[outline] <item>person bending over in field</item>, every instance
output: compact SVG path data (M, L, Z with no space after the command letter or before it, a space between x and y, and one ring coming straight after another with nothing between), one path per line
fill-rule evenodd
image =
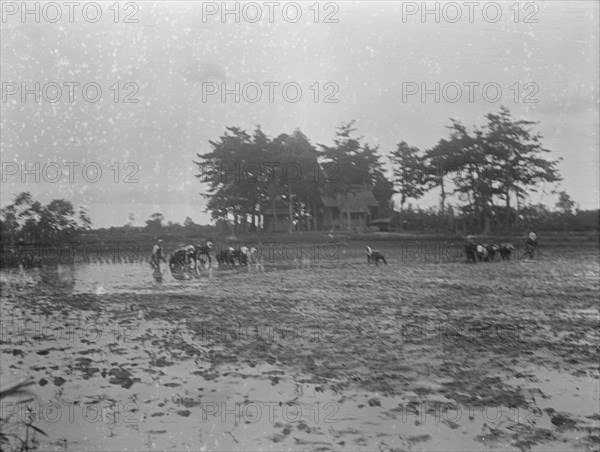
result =
M258 251L256 247L251 247L249 251L248 258L250 264L257 264L259 263L258 258Z
M515 246L509 243L502 243L500 246L499 251L502 259L505 260L510 260L512 252L516 251L515 250Z
M258 261L258 252L257 248L253 246L249 248L246 246L242 246L239 251L238 255L238 259L241 265L247 266L250 264L256 264Z
M488 251L486 247L480 244L479 243L476 247L477 256L478 256L480 261L487 261L489 260L489 256Z
M474 243L471 238L467 238L467 242L465 244L465 253L467 261L467 263L471 262L473 263L477 263L477 244Z
M220 266L225 265L232 266L232 268L235 264L235 250L233 247L229 247L226 249L222 250L216 255L217 261L218 262Z
M366 245L366 251L369 265L373 262L374 262L376 266L380 260L387 266L387 262L384 256L380 251L374 250L370 247Z
M248 261L250 249L245 246L241 246L240 250L236 250L235 255L235 256L238 260L239 264L242 265L246 266L248 265Z
M472 262L476 264L478 260L481 261L489 261L489 255L488 250L486 245L479 244L474 242L470 235L465 245L465 252L467 260L467 263Z
M169 262L169 266L172 273L175 272L179 273L186 271L190 268L190 264L193 258L194 250L193 245L189 245L182 248L177 249L170 257Z
M498 245L495 244L485 245L488 255L488 261L494 261L495 259L496 254L499 252L500 248Z
M207 241L203 244L195 244L194 249L193 260L195 261L195 265L198 275L201 267L206 265L210 266L212 263L211 253L213 249L213 245L211 241Z

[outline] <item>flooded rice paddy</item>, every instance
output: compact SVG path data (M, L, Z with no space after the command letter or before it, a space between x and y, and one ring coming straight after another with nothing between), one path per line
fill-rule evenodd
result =
M23 405L9 398L2 401L3 428L45 450L595 450L599 444L598 313L599 267L596 255L579 258L554 259L532 265L516 262L469 266L462 263L368 266L359 259L308 267L268 268L263 272L217 269L182 281L165 272L162 283L156 282L146 263L81 264L26 271L4 271L0 274L2 326L2 383L27 375L34 377L33 400ZM25 425L29 423L46 433L47 437Z

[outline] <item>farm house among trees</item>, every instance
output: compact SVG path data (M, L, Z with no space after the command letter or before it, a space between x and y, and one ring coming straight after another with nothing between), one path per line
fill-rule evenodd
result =
M355 135L354 123L341 124L331 146L321 145L315 147L300 130L270 138L257 126L252 135L236 127L229 127L217 141L211 141L212 152L198 155L196 178L209 186L204 196L208 199L207 207L216 223L234 232L256 231L271 232L350 230L445 230L459 233L482 232L523 226L550 227L555 224L558 229L588 227L589 220L564 191L559 192L555 213L540 203L531 203L531 195L554 193L553 185L561 180L557 167L558 161L543 158L549 151L542 146L540 135L532 132L533 121L513 120L507 108L501 108L499 113L486 115L487 125L470 131L457 120L451 120L448 137L440 139L434 147L423 151L400 140L385 166L377 147L371 146ZM84 207L76 211L67 200L55 200L46 206L32 199L28 193L23 193L1 211L0 226L4 239L13 242L18 238L31 242L61 240L74 233L89 230L92 224ZM421 208L418 203L423 194L433 190L439 194L439 207ZM162 214L156 212L147 222L147 231L155 235L164 229Z
M214 219L231 221L233 227L242 230L284 231L303 230L344 229L363 227L381 211L391 211L393 188L391 182L385 177L377 150L351 136L354 131L353 122L340 127L333 147L322 146L319 152L298 129L292 135L282 134L274 139L268 138L258 126L252 136L235 127L227 128L227 133L215 142L210 141L213 151L203 155L198 154L199 160L195 162L199 171L197 177L208 184L208 208Z
M371 220L377 217L377 213L379 209L379 204L368 187L360 186L346 196L329 196L321 195L314 221L296 221L294 229L313 230L329 230L364 229L368 227ZM289 212L289 206L279 200L275 206L267 205L261 213L263 219L262 230L266 232L286 232L290 229ZM348 221L348 213L350 216Z
M323 216L320 223L323 229L330 230L339 230L359 228L362 229L366 228L371 220L377 217L379 204L373 195L372 191L365 187L352 191L346 196L329 197L325 196L322 197L323 206Z
M542 146L540 134L531 131L536 122L513 119L508 109L501 107L499 112L486 115L487 124L471 131L452 118L448 137L441 138L435 146L423 151L401 140L391 153L388 164L383 163L379 148L371 146L355 135L354 121L339 126L332 146L322 145L315 147L300 130L270 138L257 126L252 135L236 127L228 127L225 134L216 141L210 141L212 151L197 155L198 180L207 184L208 209L214 219L229 222L235 231L291 232L295 230L351 230L371 227L382 229L416 227L415 213L420 207L412 207L425 193L435 190L439 195L439 207L429 214L437 217L436 226L443 229L488 232L500 228L509 229L523 221L531 192L554 193L546 184L555 184L561 180L557 167L558 161L544 158L549 151Z

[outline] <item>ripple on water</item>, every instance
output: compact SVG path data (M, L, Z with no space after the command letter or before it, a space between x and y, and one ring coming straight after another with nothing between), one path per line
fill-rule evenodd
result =
M124 293L145 294L160 291L178 290L197 287L205 284L209 273L205 271L199 279L186 275L186 279L175 279L167 268L162 269L162 282L155 282L152 270L147 263L114 263L108 264L88 263L69 265L61 265L29 270L17 269L1 270L0 275L0 284L9 288L33 286L42 290L46 290L57 293L70 293L77 294L81 293L101 295L116 293Z

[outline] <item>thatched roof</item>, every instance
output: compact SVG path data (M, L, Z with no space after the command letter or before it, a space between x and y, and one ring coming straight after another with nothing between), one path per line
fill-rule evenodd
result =
M321 198L325 207L334 207L345 212L349 211L352 212L369 212L369 207L378 207L378 202L374 197L372 191L368 190L364 190L357 192L353 192L347 193L347 197L341 194L334 197L322 196Z

